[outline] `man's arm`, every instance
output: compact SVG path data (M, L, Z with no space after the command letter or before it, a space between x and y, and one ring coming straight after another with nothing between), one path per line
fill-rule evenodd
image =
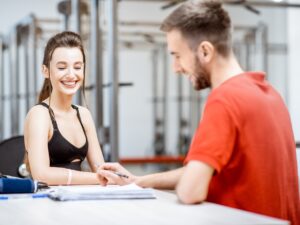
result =
M174 189L176 188L179 199L182 203L188 204L192 204L201 202L205 200L207 195L209 184L214 171L212 167L205 163L198 161L190 161L187 166L177 169L165 172L158 173L141 176L136 176L132 174L123 167L118 163L105 163L99 167L98 172L99 176L103 177L103 179L106 179L109 184L116 184L121 185L128 184L133 182L142 187L149 187L159 189ZM115 172L121 173L129 177L125 178L121 177L114 173Z
M159 189L175 189L176 186L184 170L184 167L182 167L177 169L164 172L146 175L144 176L136 177L135 182L138 185L144 187L149 187Z
M214 168L207 164L199 161L190 161L186 166L184 170L176 188L177 195L180 201L185 204L193 204L201 202L205 200L207 196L210 181L212 177L214 172Z
M102 179L106 179L107 184L114 184L123 185L131 183L135 183L142 187L148 187L160 189L175 189L176 186L185 168L181 168L165 172L158 173L141 176L136 176L132 174L122 166L118 163L105 163L98 167L98 174ZM122 177L117 175L115 172L123 174L127 176L127 178Z

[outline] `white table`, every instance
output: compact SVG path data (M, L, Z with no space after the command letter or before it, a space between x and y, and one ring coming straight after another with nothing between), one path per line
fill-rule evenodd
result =
M4 200L0 201L0 224L3 225L95 225L166 225L223 225L227 224L234 225L287 225L289 221L280 220L256 214L234 209L211 203L204 203L196 205L184 205L179 203L175 194L172 193L155 190L157 199L133 200L106 200L82 201L56 202L46 198L42 199L18 199Z

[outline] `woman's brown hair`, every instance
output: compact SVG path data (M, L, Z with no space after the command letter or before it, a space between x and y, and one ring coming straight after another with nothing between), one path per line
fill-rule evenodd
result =
M84 66L84 76L82 88L82 92L84 97L85 97L85 67L86 59L82 41L81 36L76 33L69 31L66 31L59 33L49 39L44 51L43 65L50 69L50 62L52 58L53 53L56 48L64 47L71 48L79 48L82 53ZM39 103L51 96L52 89L52 86L50 80L51 79L45 78L42 88L39 95L38 100Z

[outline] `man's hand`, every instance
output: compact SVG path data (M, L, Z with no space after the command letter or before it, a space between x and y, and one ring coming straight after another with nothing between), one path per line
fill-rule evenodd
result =
M118 163L104 163L98 167L97 172L100 178L99 178L101 185L112 184L120 185L124 185L132 183L138 178L132 174Z

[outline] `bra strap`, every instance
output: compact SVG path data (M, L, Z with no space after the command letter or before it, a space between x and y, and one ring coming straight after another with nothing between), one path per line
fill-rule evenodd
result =
M73 106L71 107L77 111L77 116L78 118L84 133L85 137L87 138L84 126L83 125L79 111L79 108L76 106L72 104L71 106Z
M49 108L49 105L44 102L40 102L42 103L38 103L37 105L41 105L47 108L49 112L49 113L52 123L54 130L58 130L58 128L55 118L53 110L52 110L50 106Z

